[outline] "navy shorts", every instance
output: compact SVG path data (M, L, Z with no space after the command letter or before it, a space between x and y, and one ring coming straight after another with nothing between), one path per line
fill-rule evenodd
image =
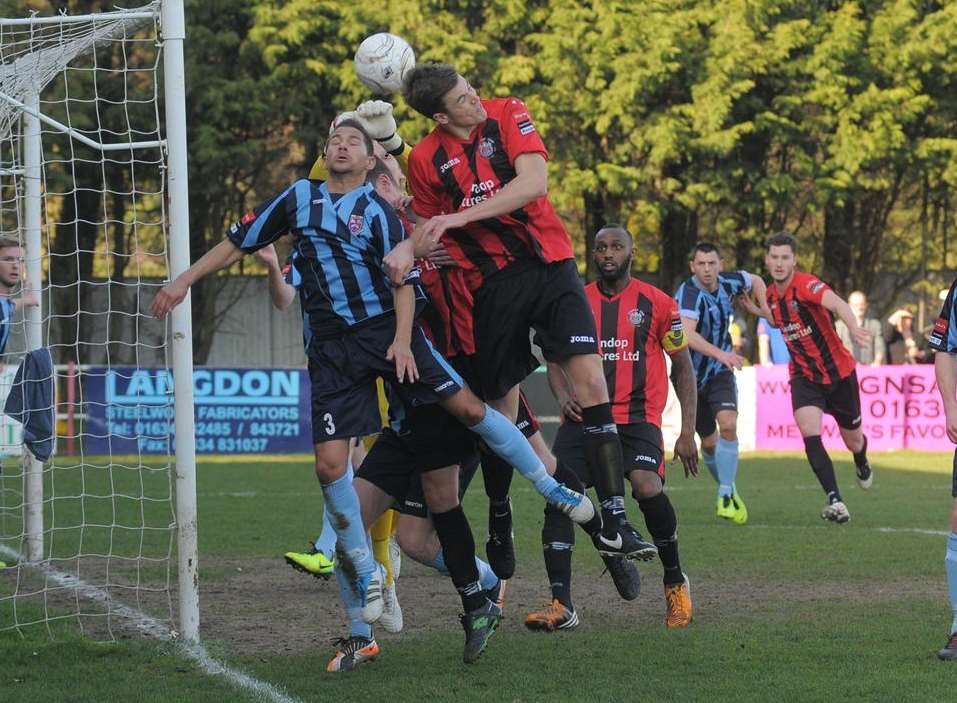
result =
M644 422L638 423L616 425L621 443L624 460L624 471L626 478L632 471L641 470L656 472L663 480L665 474L663 440L661 429L654 424ZM586 487L594 486L594 478L585 456L584 430L581 423L566 421L559 428L553 446L553 453L557 460L574 472Z
M416 383L398 383L394 363L386 360L386 353L395 336L395 316L387 313L331 339L313 339L307 350L311 392L313 443L363 436L379 432L381 424L376 385L377 376L391 383L402 399L411 406L436 403L457 393L464 386L461 377L432 346L417 324L413 326L410 344L420 378Z
M707 381L704 386L698 389L696 417L696 432L703 438L712 435L717 429L716 415L719 411L726 410L737 411L737 394L736 381L733 373L728 369L717 374Z
M849 431L860 427L862 421L860 395L856 370L847 377L831 384L816 383L799 374L791 377L791 386L792 408L796 410L802 407L811 406L817 407L832 416L840 427Z
M473 313L476 350L475 363L481 385L477 387L478 394L485 399L501 398L539 365L531 351L530 330L534 328L536 340L548 361L558 361L575 355L598 354L597 329L574 259L569 259L548 264L538 260L518 261L488 278L476 292Z

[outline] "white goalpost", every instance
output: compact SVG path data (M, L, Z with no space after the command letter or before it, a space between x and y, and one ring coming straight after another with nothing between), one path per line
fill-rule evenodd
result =
M27 307L2 323L12 329L0 374L0 408L25 352L48 348L57 371L44 379L56 388L54 406L30 408L55 413L56 455L41 462L19 444L34 431L5 419L0 424L0 562L0 632L40 625L50 630L75 624L95 638L142 627L195 642L199 639L192 334L189 298L177 308L167 325L148 316L149 303L160 286L189 266L183 0L158 0L144 7L82 16L0 18L0 236L23 247L22 285L0 279L0 296L18 298L24 290L34 292L41 304ZM34 395L23 385L28 405Z

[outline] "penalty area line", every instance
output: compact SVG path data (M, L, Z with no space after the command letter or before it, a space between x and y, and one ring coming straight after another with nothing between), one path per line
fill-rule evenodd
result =
M158 640L173 642L183 656L195 662L206 675L221 677L233 686L256 694L260 699L278 703L302 703L300 699L290 696L269 683L255 678L210 656L203 645L198 643L176 641L176 634L169 626L139 610L115 601L108 592L75 576L58 570L46 563L31 563L24 560L23 555L8 546L0 544L0 554L16 561L22 566L36 570L61 587L73 589L82 596L106 607L109 613L128 620L140 633Z

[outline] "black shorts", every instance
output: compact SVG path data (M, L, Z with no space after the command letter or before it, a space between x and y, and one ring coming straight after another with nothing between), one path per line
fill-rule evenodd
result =
M534 260L517 262L488 278L476 292L473 312L476 349L475 362L481 384L478 388L479 396L488 399L501 398L539 365L531 351L530 330L535 329L537 341L548 361L558 361L574 355L598 353L596 325L574 260L568 260L547 264Z
M482 384L477 371L474 355L457 355L448 359L449 364L458 372L470 389L477 393ZM540 430L540 426L538 420L530 406L524 392L520 390L516 425L527 439Z
M626 478L633 470L643 470L655 472L663 480L665 475L663 441L660 428L650 423L617 424L624 458L624 471ZM583 424L566 421L559 428L553 446L553 452L557 460L570 469L577 475L586 487L594 486L594 479L585 457Z
M375 379L380 376L387 382L391 382L400 396L411 405L432 404L455 394L462 388L463 380L434 348L417 325L412 328L411 349L419 374L417 383L397 383L394 363L386 360L386 353L395 336L395 316L387 314L361 325L336 338L321 340L313 339L307 350L311 392L313 442L318 443L337 439L357 437L377 433L381 426Z
M423 518L430 517L421 481L421 475L416 475L410 483L405 497L397 500L393 507L400 513L414 517ZM459 498L460 502L476 473L480 463L477 454L460 465L459 480Z
M383 429L355 475L371 483L397 500L395 508L412 515L427 510L420 477L422 473L459 464L467 475L467 481L460 476L460 496L463 483L467 486L479 463L477 436L437 405L432 404L408 408L401 435L391 428Z
M722 371L708 380L703 387L698 389L696 419L696 431L701 438L711 436L717 429L716 414L723 410L737 411L737 390L734 374L730 371Z
M819 384L799 375L791 377L791 388L792 408L796 410L802 407L814 406L833 416L839 427L849 430L858 429L861 425L861 412L860 393L855 369L849 376L833 384Z

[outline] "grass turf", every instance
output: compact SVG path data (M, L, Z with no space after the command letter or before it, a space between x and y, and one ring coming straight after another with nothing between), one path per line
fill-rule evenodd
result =
M714 484L709 475L685 481L676 465L670 468L669 488L678 513L682 564L694 581L727 588L730 607L710 607L686 631L674 632L621 618L551 637L526 633L517 625L522 613L509 613L513 623L496 635L479 665L466 668L460 662L461 636L451 616L444 630L392 640L378 661L353 675L329 676L321 673L330 651L324 647L304 655L238 655L227 641L212 643L219 657L303 700L358 700L388 692L393 701L418 700L616 700L833 700L949 700L956 670L933 659L949 625L942 561L948 514L951 456L905 452L875 456L875 486L867 495L855 487L849 455L836 455L839 477L853 520L845 527L822 524L823 496L802 456L754 453L743 458L738 484L751 512L747 527L718 524L714 516ZM64 623L55 626L53 640L42 626L0 634L0 691L12 694L11 701L121 701L131 694L148 701L256 700L254 696L230 691L222 679L206 677L168 645L137 640L100 644L81 639ZM273 559L315 532L321 499L308 461L231 461L202 462L198 471L201 555ZM101 495L112 479L99 469L56 476L62 501L54 511L63 528L55 547L65 555L80 542L79 530L68 527L81 517L105 525L137 518L132 503L74 498L81 493ZM513 485L520 578L544 582L539 540L542 503L518 477ZM477 486L465 502L480 544L484 533L485 497ZM600 573L600 559L583 546L575 554L577 583ZM104 546L129 531L99 528L83 532L83 548L92 552ZM142 485L141 477L123 472L131 494L144 485L146 495L163 495L164 478ZM201 569L201 587L215 587L224 575L215 568ZM143 511L143 524L162 526L162 505ZM639 602L649 609L662 608L647 587ZM642 567L647 585L660 576L660 566ZM0 607L0 627L8 626L11 610ZM632 521L643 528L640 512L630 504ZM17 614L26 619L33 604L26 603ZM10 591L0 576L0 598ZM704 590L695 597L716 599Z

